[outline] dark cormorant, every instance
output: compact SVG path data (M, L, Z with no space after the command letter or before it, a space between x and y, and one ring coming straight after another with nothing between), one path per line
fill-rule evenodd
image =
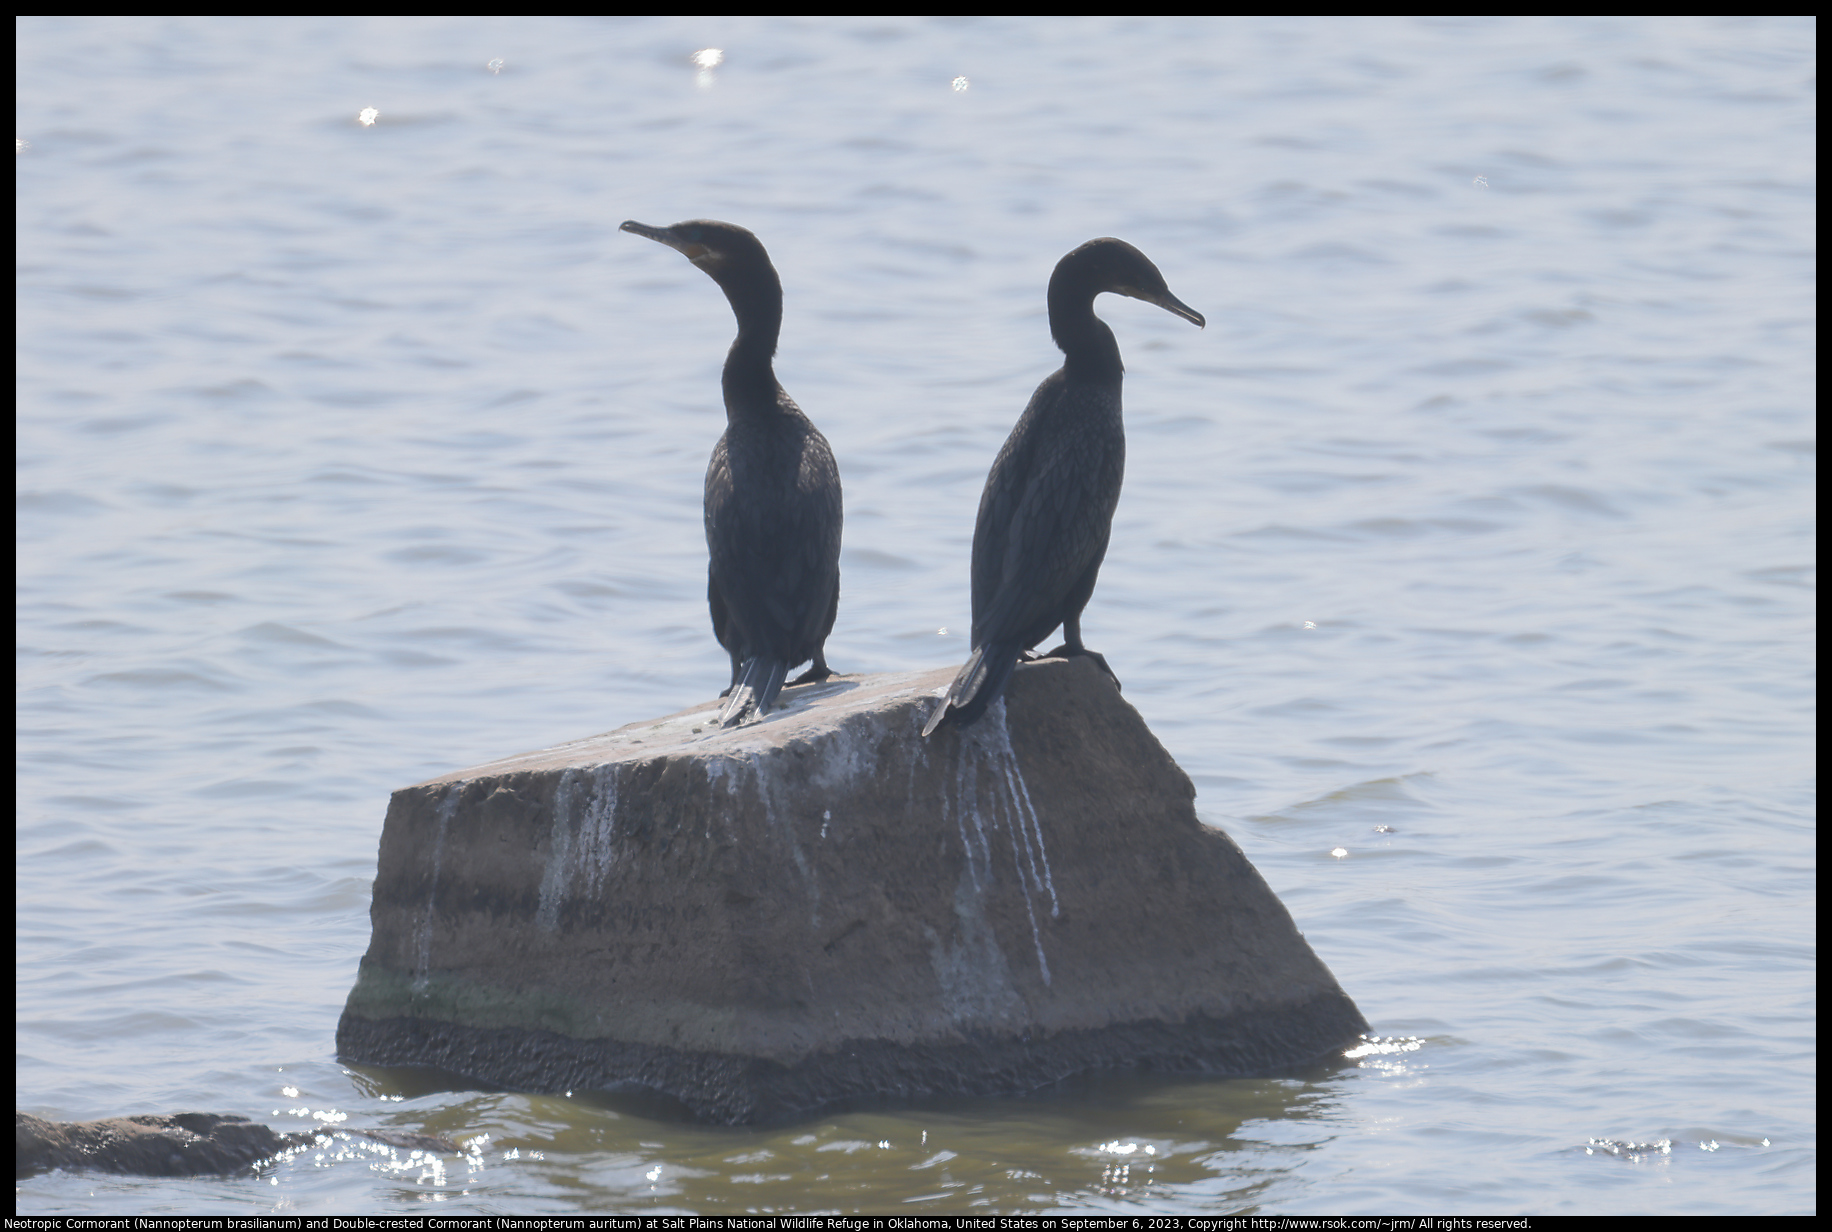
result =
M731 727L751 712L768 715L791 667L812 659L812 667L790 684L817 682L833 674L824 658L824 645L837 613L842 515L841 481L828 442L776 381L772 364L780 330L782 302L781 282L763 246L750 231L722 221L692 220L661 229L626 220L620 228L678 249L723 288L737 319L738 333L723 368L722 387L729 425L712 452L705 483L704 518L710 556L708 596L715 637L731 656L732 680L719 722Z
M946 721L971 725L1001 693L1018 660L1060 624L1066 641L1049 656L1087 655L1119 685L1103 657L1081 645L1080 614L1091 595L1106 549L1123 478L1125 441L1121 407L1123 365L1113 332L1092 313L1095 296L1108 291L1151 302L1201 327L1205 318L1171 295L1159 270L1138 249L1116 238L1099 238L1079 246L1057 264L1048 287L1050 333L1066 357L1063 367L1042 381L993 464L982 494L973 542L971 655L923 729L926 737Z

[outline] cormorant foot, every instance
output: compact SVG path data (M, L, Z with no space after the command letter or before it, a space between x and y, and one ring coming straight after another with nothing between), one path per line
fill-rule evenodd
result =
M789 687L805 684L821 682L836 674L833 670L822 665L813 665L805 672L799 676L787 682Z
M1067 658L1079 656L1091 658L1104 674L1108 676L1117 690L1122 690L1121 683L1102 655L1084 647L1074 647L1066 643L1048 651L1044 658Z

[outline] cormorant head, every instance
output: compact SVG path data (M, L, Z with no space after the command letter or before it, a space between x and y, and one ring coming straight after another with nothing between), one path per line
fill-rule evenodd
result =
M753 233L742 227L714 220L700 219L681 222L665 228L651 226L632 221L622 223L620 229L655 240L679 251L697 266L723 284L729 276L753 269L773 270L765 249Z
M1100 293L1112 292L1152 303L1200 327L1205 327L1204 317L1171 294L1163 277L1155 265L1135 247L1119 239L1104 236L1084 243L1061 259L1052 275L1049 294L1052 304L1061 296L1084 297L1089 302Z

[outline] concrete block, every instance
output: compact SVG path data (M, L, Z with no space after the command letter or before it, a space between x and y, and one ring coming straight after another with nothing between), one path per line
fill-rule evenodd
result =
M790 1119L839 1105L1031 1091L1079 1074L1124 1069L1252 1076L1325 1061L1367 1029L1363 1018L1231 838L1197 821L1192 784L1108 680L1086 658L1026 664L978 725L918 735L952 670L841 678L783 692L783 707L763 720L720 731L715 702L583 740L444 776L394 793L383 830L368 949L338 1029L339 1057L357 1064L436 1067L475 1082L529 1091L638 1090L666 1095L705 1121L739 1124Z

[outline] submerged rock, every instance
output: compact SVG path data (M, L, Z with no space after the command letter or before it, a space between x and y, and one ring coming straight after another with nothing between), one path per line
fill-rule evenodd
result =
M953 670L836 679L784 692L784 707L759 722L721 731L715 701L666 718L441 777L394 793L384 827L372 909L373 936L338 1029L339 1057L357 1064L436 1067L471 1081L528 1091L644 1090L676 1099L700 1119L735 1124L788 1119L842 1103L1031 1091L1079 1074L1124 1069L1251 1076L1327 1060L1367 1024L1234 842L1196 818L1192 783L1090 660L1026 664L981 723L923 740L918 733Z
M434 1155L459 1152L460 1148L445 1137L402 1130L347 1128L282 1133L239 1116L190 1112L170 1115L143 1114L77 1123L56 1122L16 1112L17 1174L20 1178L55 1169L92 1170L124 1174L173 1177L230 1174L257 1167L289 1151L322 1145L334 1139L366 1138L396 1149Z
M52 1122L20 1112L16 1113L17 1175L22 1177L57 1168L86 1169L128 1174L175 1177L233 1173L268 1160L285 1150L313 1141L313 1133L283 1134L242 1117L200 1113L140 1115L76 1123Z

